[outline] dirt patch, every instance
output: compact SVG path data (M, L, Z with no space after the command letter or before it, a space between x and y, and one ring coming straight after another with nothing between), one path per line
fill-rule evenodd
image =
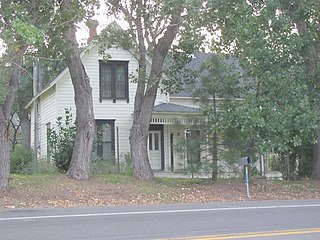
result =
M63 175L46 175L24 176L19 175L12 178L10 192L0 195L0 208L28 208L51 207L103 206L130 205L144 204L187 203L241 201L264 200L269 200L320 199L320 181L311 181L307 180L290 182L284 181L275 181L259 179L253 179L250 184L250 192L251 198L247 199L244 181L238 179L234 180L220 180L216 182L200 179L195 180L187 179L173 179L157 178L152 182L142 182L128 176L120 175L106 175L96 176L84 181L78 181L69 179Z

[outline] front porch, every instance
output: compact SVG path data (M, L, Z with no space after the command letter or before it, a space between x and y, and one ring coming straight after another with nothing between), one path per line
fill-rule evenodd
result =
M198 109L190 107L178 105L170 103L165 103L155 106L151 120L150 126L148 143L149 145L149 156L151 167L158 174L163 172L168 173L185 171L187 169L189 160L185 145L188 134L188 130L191 125L201 124L203 120Z

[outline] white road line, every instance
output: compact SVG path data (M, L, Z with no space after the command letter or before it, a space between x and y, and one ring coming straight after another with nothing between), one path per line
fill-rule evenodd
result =
M103 213L95 213L81 214L59 215L54 215L34 216L18 217L0 218L0 221L4 221L27 220L47 219L66 218L77 218L84 217L107 216L111 216L132 215L155 214L179 213L205 212L225 211L238 210L245 210L266 209L270 209L293 208L301 208L320 207L320 204L310 204L306 205L285 205L281 206L277 205L272 206L240 207L219 208L195 209L183 209L169 210L147 211L125 212Z

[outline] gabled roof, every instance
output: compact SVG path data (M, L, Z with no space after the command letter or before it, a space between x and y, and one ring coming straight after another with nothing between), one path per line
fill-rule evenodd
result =
M69 72L69 70L67 66L55 79L42 89L39 93L35 95L25 107L26 109L31 106L31 105L35 100L36 99L43 94L53 87L63 76ZM81 59L88 54L93 47L98 46L96 42L95 41L91 41L89 45L84 48L84 50L80 53ZM117 27L121 28L114 20L109 26L113 27ZM131 50L127 50L127 49L125 50L129 52L136 58L137 58L136 54ZM149 58L147 56L147 63L150 64L151 62Z
M190 62L188 63L186 67L190 69L198 71L201 67L204 62L211 56L213 55L213 53L209 53L197 52L198 53L194 53L192 58ZM182 90L176 93L169 94L171 95L169 96L176 97L189 97L187 98L193 97L193 91L199 87L201 83L201 79L200 76L198 76L193 84L185 85Z
M161 103L161 104L154 106L154 108L153 112L156 113L200 113L199 109L191 107L184 106L176 104L170 103Z

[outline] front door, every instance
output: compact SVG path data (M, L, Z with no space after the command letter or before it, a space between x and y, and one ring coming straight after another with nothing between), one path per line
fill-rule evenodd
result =
M153 130L154 131L149 131L148 144L149 142L148 150L149 148L149 159L152 170L161 170L162 168L161 147L162 149L161 142L161 131Z

